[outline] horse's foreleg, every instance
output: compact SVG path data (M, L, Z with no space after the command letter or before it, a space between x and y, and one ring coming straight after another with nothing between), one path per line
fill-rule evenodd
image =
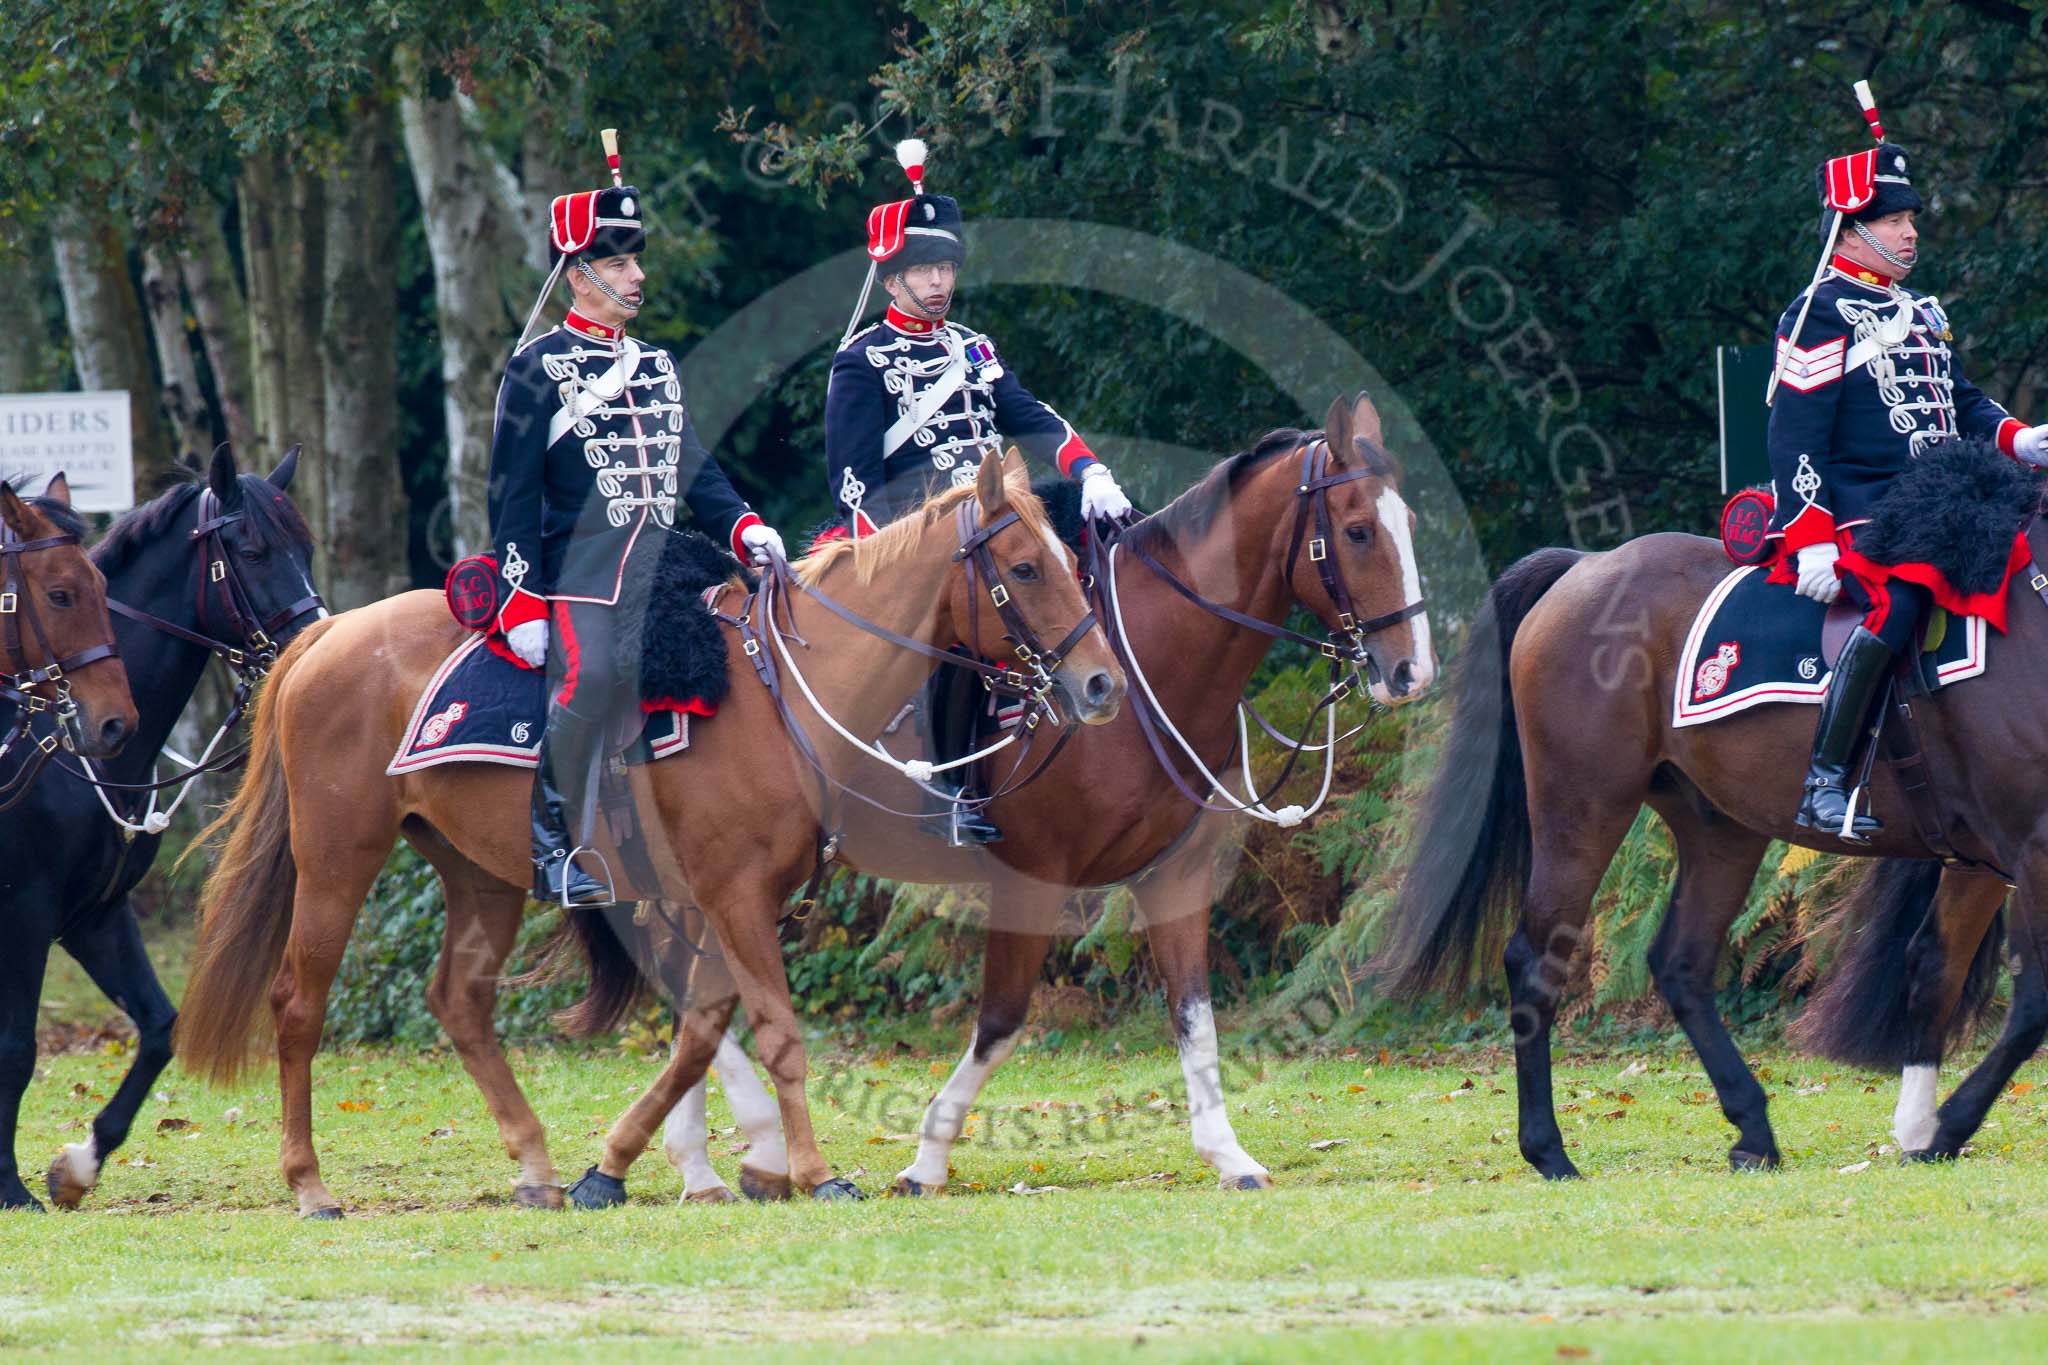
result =
M782 1136L776 1102L764 1086L736 1035L729 1028L720 1039L711 1064L748 1149L742 1163L742 1188L757 1198L786 1194L789 1183L787 1151ZM664 1153L685 1180L685 1201L722 1202L732 1195L709 1161L705 1079L698 1079L664 1121Z
M1951 868L1943 871L1929 922L1917 932L1907 948L1910 980L1907 999L1911 1031L1891 1128L1904 1153L1924 1152L1934 1144L1937 1132L1936 1105L1939 1067L1978 948L2008 893L2000 877Z
M21 917L29 922L27 935L10 944L7 952L0 955L0 1209L43 1209L18 1176L15 1154L15 1139L19 1105L35 1071L37 1009L47 960L50 926L33 922L32 912Z
M1636 806L1604 805L1541 795L1534 782L1530 783L1534 857L1521 920L1504 950L1516 1066L1519 1146L1526 1161L1547 1179L1577 1178L1579 1172L1566 1154L1555 1112L1550 1048L1551 1032L1594 895L1605 870L1634 818Z
M1727 820L1710 821L1679 801L1658 805L1674 835L1678 858L1677 879L1661 926L1649 950L1648 961L1655 984L1700 1057L1727 1120L1738 1129L1738 1141L1729 1154L1730 1166L1736 1170L1777 1168L1781 1160L1769 1119L1767 1096L1733 1042L1714 1005L1714 978L1730 926L1741 910L1768 842Z
M1195 1153L1218 1173L1220 1185L1228 1191L1272 1188L1271 1174L1241 1146L1230 1120L1223 1085L1219 1047L1209 988L1209 944L1212 840L1198 839L1134 887L1152 955L1164 981L1171 1026L1184 1076Z
M510 1069L495 1028L494 1011L501 971L516 941L524 908L524 893L472 867L447 867L437 858L447 902L443 948L426 1001L485 1100L509 1154L519 1167L514 1183L514 1202L525 1207L556 1209L563 1207L563 1190L546 1145L545 1130Z
M355 921L386 854L370 844L342 845L343 832L309 817L294 818L294 844L299 853L291 928L283 959L270 991L279 1066L282 1127L280 1170L296 1197L300 1215L313 1218L340 1218L341 1206L322 1181L312 1135L312 1063L323 1032L328 996ZM305 849L300 833L314 828L329 836L318 850Z
M172 1057L172 1037L177 1015L151 965L132 911L126 901L88 917L88 923L62 939L62 944L105 994L127 1014L137 1029L137 1051L115 1094L94 1119L91 1133L84 1143L67 1144L49 1168L46 1179L52 1201L63 1207L75 1207L96 1184L105 1159L125 1142L135 1118L155 1082Z
M981 1008L975 1017L975 1038L924 1112L924 1119L918 1128L918 1155L894 1180L898 1195L937 1195L946 1191L953 1145L967 1126L967 1113L994 1071L1016 1051L1045 954L1054 942L1047 934L990 929L981 952ZM988 915L992 922L1034 926L1049 921L1049 917L1002 902L991 902ZM1053 914L1065 896L1063 890L1041 892L1053 905Z

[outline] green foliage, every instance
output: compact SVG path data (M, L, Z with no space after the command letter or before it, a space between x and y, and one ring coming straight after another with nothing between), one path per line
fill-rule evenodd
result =
M439 1044L444 1037L425 1000L443 948L445 911L439 879L430 866L407 846L400 846L380 873L349 943L329 999L325 1042L330 1045L365 1043ZM583 982L573 973L535 987L499 990L496 1013L497 1032L504 1039L559 1039L550 1016L580 996ZM503 975L513 976L530 964L535 950L553 929L558 913L530 907ZM463 960L459 944L454 961Z

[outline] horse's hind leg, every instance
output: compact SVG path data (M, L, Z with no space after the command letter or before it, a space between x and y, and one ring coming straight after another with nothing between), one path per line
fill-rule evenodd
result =
M1655 803L1673 833L1678 863L1676 882L1661 926L1648 952L1648 962L1657 988L1698 1053L1728 1121L1738 1129L1738 1140L1728 1155L1735 1170L1776 1168L1781 1160L1767 1112L1768 1098L1733 1042L1715 1008L1714 980L1729 928L1741 910L1769 841L1713 813L1699 810L1679 795Z
M1548 792L1532 773L1530 785L1533 854L1531 875L1520 921L1504 950L1516 1066L1519 1145L1525 1160L1547 1179L1575 1178L1580 1174L1567 1155L1554 1109L1550 1038L1573 956L1585 934L1585 922L1604 871L1632 823L1639 803L1586 798L1563 784Z
M1999 876L1950 868L1943 871L1930 918L1908 944L1910 983L1907 999L1911 1028L1892 1128L1904 1154L1928 1151L1937 1139L1936 1099L1940 1061L1979 946L2009 892Z
M172 1034L178 1015L160 984L145 949L133 911L126 900L91 916L86 923L60 941L91 977L97 986L127 1014L138 1030L137 1051L114 1096L95 1117L87 1142L66 1145L50 1166L46 1179L52 1201L63 1207L75 1207L96 1184L105 1159L125 1142L137 1113L172 1056Z
M15 1159L15 1139L19 1105L35 1071L37 1009L47 960L50 926L34 922L33 912L24 915L27 932L0 955L0 1209L43 1209L20 1179Z
M729 1027L719 1040L711 1065L748 1148L741 1166L741 1188L752 1199L786 1198L789 1190L788 1159L780 1128L776 1103L760 1079L736 1034ZM700 1077L665 1119L663 1141L665 1156L684 1178L686 1202L724 1202L734 1197L709 1161L706 1080ZM676 1046L683 1047L685 1034L679 1029Z
M563 1189L547 1150L545 1130L510 1069L495 1029L494 1012L501 970L517 939L525 898L522 890L499 881L437 841L418 837L408 834L440 871L447 902L444 942L435 976L427 990L427 1003L487 1103L508 1152L519 1168L514 1184L514 1201L524 1207L555 1209L563 1208Z
M2042 888L2048 884L2048 854L2034 859L2021 874L2021 886L2012 901L2013 944L2019 959L2013 982L2011 1005L2000 1038L1937 1111L1934 1135L1924 1150L1905 1152L1905 1159L1933 1161L1955 1158L1981 1125L1989 1109L2020 1066L2033 1055L2048 1032L2048 976L2044 976L2043 944L2048 942L2048 903L2044 903Z

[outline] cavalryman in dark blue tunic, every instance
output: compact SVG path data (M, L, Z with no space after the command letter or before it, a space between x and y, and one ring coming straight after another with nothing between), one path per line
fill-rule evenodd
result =
M748 507L696 434L672 355L632 339L624 329L643 303L643 200L638 190L621 184L609 138L614 187L556 198L551 209L550 238L557 276L566 274L575 303L560 323L517 348L507 366L497 408L488 494L491 534L508 592L498 622L509 647L527 666L548 668L549 707L533 794L532 835L536 898L576 905L608 900L605 886L575 863L572 823L585 819L606 720L617 708L637 706L634 678L622 676L614 661L615 616L629 556L655 553L675 523L679 498L705 532L757 564L782 554L781 538Z
M865 536L944 488L972 485L981 460L1011 443L1080 484L1083 517L1117 520L1131 514L1131 504L1108 470L1064 417L1025 389L986 335L947 319L965 252L961 213L954 198L924 193L925 144L913 138L897 145L897 157L910 179L914 197L879 206L868 217L869 278L831 369L825 413L826 473L843 526L829 533ZM941 669L927 704L927 734L938 733L935 757L952 759L953 737L983 695L979 687L955 687L956 670ZM953 799L935 824L955 844L994 842L1001 833L975 809L958 804L964 788L952 786ZM878 275L892 300L880 323L854 332Z
M1938 299L1906 289L1899 281L1918 263L1916 215L1923 207L1900 147L1885 141L1871 151L1832 160L1819 170L1827 264L1813 287L1788 306L1778 329L1779 368L1767 440L1776 502L1772 531L1796 565L1797 591L1827 603L1845 589L1866 615L1839 657L1824 699L1797 823L1862 843L1881 826L1860 812L1850 827L1849 768L1867 713L1898 653L1918 646L1919 631L1933 602L1959 612L1970 610L1932 565L1874 563L1853 549L1857 528L1868 522L1876 499L1929 443L1958 436L1993 439L2007 454L2033 465L2048 464L2048 427L2028 428L1961 375L1955 363L1950 325Z

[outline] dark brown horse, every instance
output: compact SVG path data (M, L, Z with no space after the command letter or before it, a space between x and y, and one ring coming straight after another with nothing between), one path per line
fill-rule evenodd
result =
M519 1202L558 1208L563 1198L538 1120L513 1079L492 1027L498 974L516 936L530 878L526 772L492 764L451 764L388 777L385 770L425 682L463 637L438 593L410 593L316 624L281 659L255 715L249 775L220 823L228 838L204 891L202 938L177 1037L186 1066L224 1080L245 1066L250 1030L266 993L275 1019L283 1104L282 1169L304 1215L338 1217L340 1205L321 1180L312 1141L311 1059L319 1043L329 988L366 894L396 839L406 837L440 872L448 898L445 951L427 1000L485 1096L519 1170ZM775 930L783 902L811 870L820 832L811 803L817 780L742 648L729 650L732 686L715 719L695 727L688 751L636 771L646 823L668 839L654 854L665 885L703 905L729 957L777 1085L800 1189L841 1191L815 1146L804 1100L805 1056ZM797 567L802 579L880 628L931 647L961 641L989 658L1009 655L999 614L970 594L999 593L1015 608L1010 623L1057 642L1088 615L1070 557L1052 534L1014 456L984 461L977 484L949 492L876 537L823 550ZM793 609L806 641L804 671L820 701L857 732L873 733L933 669L931 656L888 642L798 594ZM1067 714L1097 724L1115 715L1123 682L1099 630L1081 634L1050 679ZM992 552L979 588L962 561L961 513L970 536ZM813 737L828 770L852 766L854 753Z
M1780 1161L1763 1092L1715 1013L1714 970L1769 840L1776 838L1833 853L1929 858L1891 771L1880 764L1871 791L1885 828L1873 845L1853 847L1792 825L1815 721L1804 706L1763 706L1705 726L1674 729L1668 721L1683 639L1694 611L1730 567L1715 541L1671 534L1646 536L1603 554L1545 549L1513 565L1496 583L1458 668L1455 715L1441 770L1417 823L1418 848L1377 966L1389 988L1409 994L1465 986L1475 965L1504 950L1513 1026L1522 1155L1546 1177L1576 1176L1553 1111L1549 1034L1602 872L1645 803L1669 825L1678 856L1677 884L1648 958L1657 987L1701 1057L1727 1118L1740 1134L1729 1156L1735 1168L1772 1167ZM2048 756L2048 721L2014 698L2048 670L2048 612L2019 575L2010 587L2009 634L1993 635L1988 678L1916 703L1929 767L1940 777L1946 811L1970 856L2010 870L2019 881L2014 913L2023 925L2041 924L2048 902L2048 835L2035 794ZM1953 888L1958 911L1988 915L1982 879ZM2042 970L2034 931L2016 934L2028 973Z
M851 822L839 856L861 870L905 882L989 884L990 912L979 1013L971 1044L923 1119L917 1158L895 1180L899 1194L939 1193L948 1183L949 1153L982 1085L1014 1048L1063 908L1076 889L1129 883L1160 976L1186 1080L1195 1149L1227 1188L1262 1188L1271 1176L1239 1143L1228 1116L1209 992L1209 917L1219 842L1242 823L1229 811L1204 813L1183 792L1208 793L1209 781L1160 727L1176 727L1210 774L1235 774L1239 697L1276 638L1271 632L1297 605L1311 611L1348 652L1355 623L1379 678L1373 693L1388 705L1412 699L1430 685L1436 669L1406 506L1370 400L1332 403L1322 432L1277 431L1126 534L1112 560L1119 603L1101 602L1133 690L1116 721L1075 735L1038 777L990 806L1005 841L983 849L952 849L881 817ZM773 1195L783 1184L772 1111L736 1043L719 1039L731 992L706 958L667 1073L612 1129L599 1170L620 1179L667 1114L670 1159L684 1170L688 1195L713 1200L725 1192L703 1153L701 1074L717 1047L725 1090L757 1139L742 1173L743 1189ZM1148 557L1189 587L1264 630L1199 605L1146 565ZM1314 499L1324 497L1325 536L1303 531L1319 524ZM915 797L908 787L882 794L901 807ZM1309 473L1327 448L1322 489ZM1163 766L1158 753L1170 753L1181 784ZM1141 727L1148 723L1162 736L1155 750Z

